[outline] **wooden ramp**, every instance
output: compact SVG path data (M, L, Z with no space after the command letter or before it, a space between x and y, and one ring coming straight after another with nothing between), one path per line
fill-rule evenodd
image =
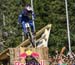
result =
M7 59L11 58L10 57L9 53L10 54L9 52L10 48L9 48L5 50L1 53L0 54L0 61ZM49 24L43 28L36 33L36 40L38 40L43 32L44 32L45 29L50 29L51 31L51 24ZM24 47L28 47L30 43L28 38L27 40L26 40L16 47L17 48Z
M37 41L45 30L46 29L50 29L51 31L51 24L49 24L43 28L36 33L36 39ZM27 39L27 40L23 42L19 45L17 47L23 46L24 48L24 46L27 47L30 43L29 39Z

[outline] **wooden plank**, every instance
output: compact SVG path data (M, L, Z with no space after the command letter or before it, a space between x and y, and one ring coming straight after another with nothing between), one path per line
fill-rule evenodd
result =
M5 50L1 53L0 54L0 60L2 60L6 58L8 58L8 54L7 53L9 52L9 48Z
M20 48L15 48L14 52L15 54L15 60L18 61L20 60L19 55L20 57Z
M1 53L0 52L0 57L3 53L4 55L9 49L9 48L5 50Z
M25 52L25 48L24 47L20 47L20 54L24 53ZM25 63L25 59L23 57L20 61L21 63Z
M9 51L10 55L10 65L13 65L14 63L14 58L15 60L14 56L15 56L14 48L12 49L11 47Z

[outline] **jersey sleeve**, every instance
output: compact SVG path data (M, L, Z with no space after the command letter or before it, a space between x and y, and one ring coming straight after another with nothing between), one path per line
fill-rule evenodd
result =
M21 23L22 17L21 13L18 18L18 22Z
M22 16L24 13L24 11L23 11L19 14L18 18L18 22L21 23L22 21Z

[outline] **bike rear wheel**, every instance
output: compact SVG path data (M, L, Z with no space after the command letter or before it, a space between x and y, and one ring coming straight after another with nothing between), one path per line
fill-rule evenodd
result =
M35 47L35 44L34 37L31 32L28 32L28 37L30 41L31 42L33 47Z

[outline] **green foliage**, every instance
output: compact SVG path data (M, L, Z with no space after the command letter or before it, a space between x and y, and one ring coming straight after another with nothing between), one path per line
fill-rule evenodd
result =
M49 41L49 48L52 50L54 50L55 47L60 50L66 43L65 41L67 40L67 31L66 20L65 5L65 0L34 0L34 9L36 16L35 22L36 28L36 30L38 30L45 26L45 25L50 23L52 24L52 28ZM22 34L21 36L22 31L21 29L21 25L19 25L17 24L18 20L18 16L21 11L24 7L24 6L26 3L30 3L30 0L0 0L0 27L3 32L7 32L8 34L8 36L7 37L3 37L4 40L6 41L5 44L6 45L9 47L14 47L21 43L22 42L21 40ZM75 49L74 47L75 39L74 41L75 37L75 13L74 15L75 11L75 1L73 0L68 0L68 4L69 16L70 25L71 37L71 42L73 49ZM3 24L3 15L5 15L5 21L6 25L4 27Z

